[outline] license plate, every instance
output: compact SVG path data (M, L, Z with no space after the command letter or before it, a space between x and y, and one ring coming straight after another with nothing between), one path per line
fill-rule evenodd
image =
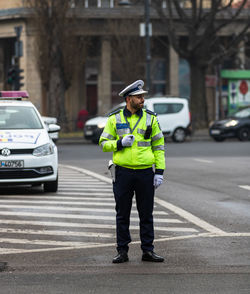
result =
M22 160L3 160L5 161L0 161L0 168L23 168L24 166L24 161Z
M216 130L211 130L211 134L215 135L219 135L221 132L222 131L218 130L214 129Z
M86 135L88 136L93 135L93 131L89 130L91 131L86 131Z

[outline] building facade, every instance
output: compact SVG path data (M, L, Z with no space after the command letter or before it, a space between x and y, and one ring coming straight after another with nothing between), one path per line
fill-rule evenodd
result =
M133 82L132 77L136 67L145 66L145 61L139 60L145 54L144 37L140 37L140 25L145 19L145 12L144 1L130 1L130 6L125 5L128 1L120 0L71 0L71 7L77 22L75 33L78 38L89 36L90 44L83 66L75 72L71 86L66 94L66 107L68 120L71 124L71 129L75 128L78 111L85 108L91 115L106 113L109 109L120 101L118 94L119 90L123 88L128 81ZM10 1L0 0L0 89L10 89L7 80L7 74L15 55L16 27L22 27L20 39L23 47L23 52L20 58L20 68L24 70L23 88L28 90L31 100L43 115L47 115L46 89L43 88L39 72L35 47L36 37L36 31L31 22L31 12L25 5L25 0L14 0ZM188 85L188 68L186 62L180 59L168 42L166 31L155 12L151 10L151 22L153 27L151 39L151 83L150 94L159 95L188 96L189 92ZM136 50L128 51L125 56L116 57L113 43L116 35L120 46L127 35L132 36L138 43L142 43L142 47L138 48L138 63L131 65L131 76L125 81L115 68L120 64L120 71L124 66L119 59L129 60ZM214 89L209 89L209 95L214 97ZM162 6L166 7L166 1L162 0ZM145 67L143 76L136 77L145 79ZM123 25L118 27L117 22ZM186 32L180 32L183 36ZM182 3L186 5L187 0ZM180 72L182 76L180 81Z

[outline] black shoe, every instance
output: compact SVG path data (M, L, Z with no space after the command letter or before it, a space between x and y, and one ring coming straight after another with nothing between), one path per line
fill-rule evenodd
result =
M121 252L120 252L114 257L112 262L115 263L123 263L128 261L129 260L127 252L123 251Z
M156 254L155 252L151 251L144 251L142 257L142 261L157 262L163 262L164 260L164 258Z

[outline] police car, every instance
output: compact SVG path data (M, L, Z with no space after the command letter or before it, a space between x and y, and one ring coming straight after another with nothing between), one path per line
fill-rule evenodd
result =
M27 91L0 91L0 185L26 184L37 185L43 184L44 192L56 192L58 187L58 158L57 147L49 136L49 133L57 132L61 129L58 125L52 124L46 126L35 106L29 101L23 100L28 97Z

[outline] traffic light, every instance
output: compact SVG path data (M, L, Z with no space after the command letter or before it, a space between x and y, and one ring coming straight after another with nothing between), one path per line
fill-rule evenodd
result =
M14 85L16 80L16 76L17 72L16 71L16 67L12 66L14 67L12 67L8 70L7 77L7 83L10 85Z
M25 85L22 83L21 84L21 80L25 79L24 78L21 74L25 71L22 69L17 68L16 71L16 77L15 90L20 90L21 87Z
M20 81L24 79L24 77L20 74L24 72L24 70L19 68L18 66L13 66L8 70L7 77L7 83L12 86L13 90L20 90L21 87L25 85Z

